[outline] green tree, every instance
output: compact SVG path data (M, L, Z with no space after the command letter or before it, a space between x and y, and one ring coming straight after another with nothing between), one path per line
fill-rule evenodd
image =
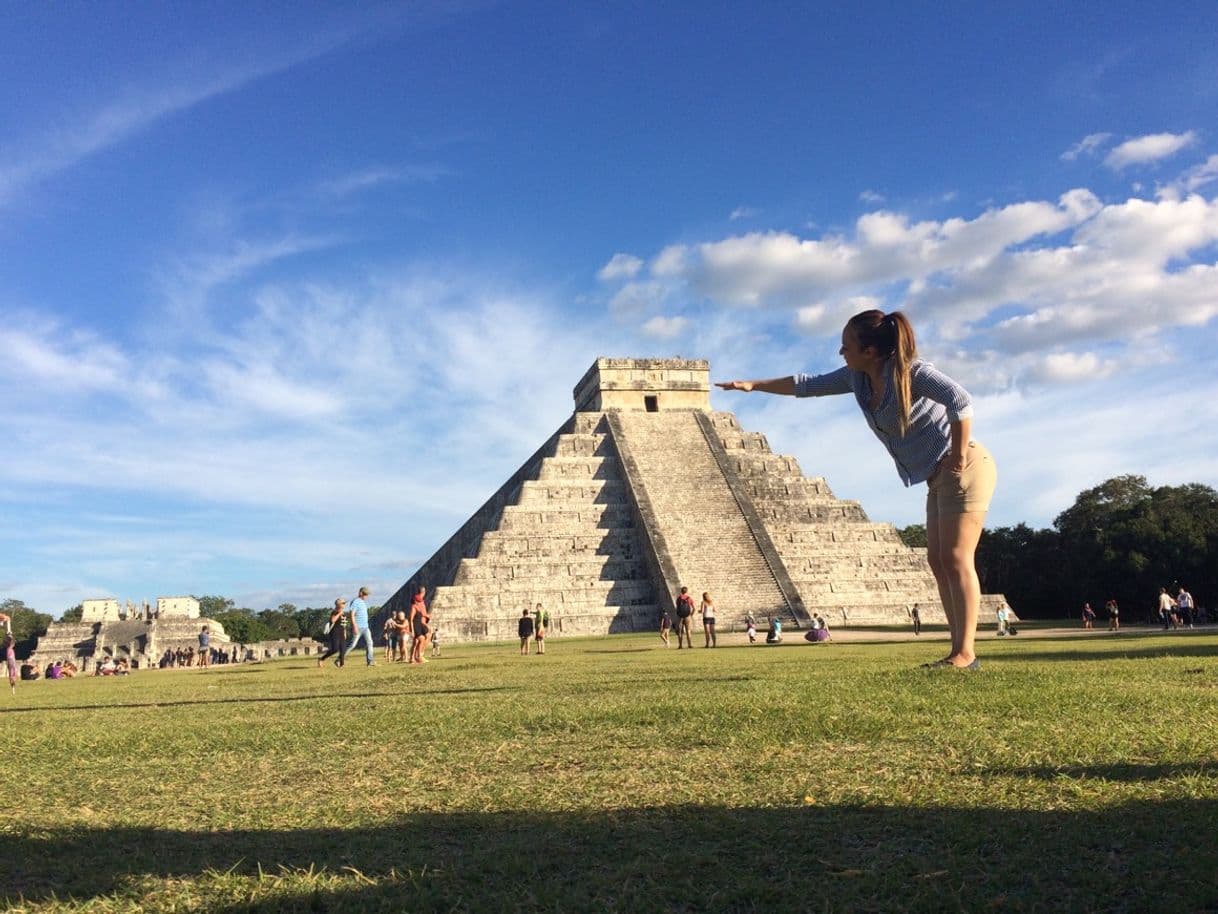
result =
M200 606L200 613L203 617L217 619L220 614L232 611L236 609L234 601L228 598L217 596L196 596Z
M926 548L928 544L926 526L923 524L912 524L898 529L898 533L905 545L914 548Z
M246 644L267 640L277 637L249 608L240 608L218 613L210 616L222 625L226 633L233 641Z
M265 609L257 614L257 618L267 629L271 633L268 637L280 639L300 638L300 629L293 606L293 612L284 612L280 610Z
M297 618L301 637L310 638L324 642L326 639L322 632L330 614L330 607L311 607L297 611Z
M81 622L83 615L83 605L78 603L74 606L64 611L60 618L60 621L70 623L77 623Z
M14 648L18 657L24 659L33 651L38 638L45 634L53 619L50 614L42 613L25 605L23 601L10 598L0 602L0 611L9 616L11 620L11 629L15 644Z

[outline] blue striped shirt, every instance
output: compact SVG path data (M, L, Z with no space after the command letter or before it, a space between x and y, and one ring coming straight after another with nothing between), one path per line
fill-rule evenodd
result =
M965 389L927 362L915 359L911 368L911 399L909 428L903 437L900 433L898 403L892 377L892 359L886 363L885 392L878 408L873 411L870 407L872 388L868 375L846 367L821 375L794 374L795 395L799 397L822 396L853 393L870 427L892 456L901 479L907 487L928 480L943 457L950 451L950 424L972 416L971 398Z

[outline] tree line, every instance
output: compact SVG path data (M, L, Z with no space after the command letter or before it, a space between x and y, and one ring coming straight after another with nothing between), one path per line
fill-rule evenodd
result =
M1117 476L1079 494L1072 505L1056 517L1051 528L1035 529L1023 524L984 531L977 550L977 568L984 593L1004 593L1012 606L1023 618L1077 617L1085 601L1100 612L1107 599L1117 599L1125 621L1140 621L1156 607L1159 588L1165 586L1174 597L1177 586L1186 586L1200 605L1213 608L1218 600L1218 491L1203 484L1152 487L1142 475ZM900 531L907 545L926 546L925 526L913 525Z

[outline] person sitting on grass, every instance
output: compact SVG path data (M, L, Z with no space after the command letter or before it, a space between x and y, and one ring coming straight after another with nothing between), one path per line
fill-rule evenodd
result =
M534 623L528 609L525 608L518 623L518 635L520 639L520 651L521 655L529 655L530 651L530 642L534 634Z

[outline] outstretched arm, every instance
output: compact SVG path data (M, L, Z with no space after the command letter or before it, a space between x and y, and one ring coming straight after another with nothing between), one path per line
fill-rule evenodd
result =
M766 380L736 380L720 382L715 382L716 386L725 390L737 390L745 392L757 391L773 394L795 396L795 380L793 376L784 377Z

